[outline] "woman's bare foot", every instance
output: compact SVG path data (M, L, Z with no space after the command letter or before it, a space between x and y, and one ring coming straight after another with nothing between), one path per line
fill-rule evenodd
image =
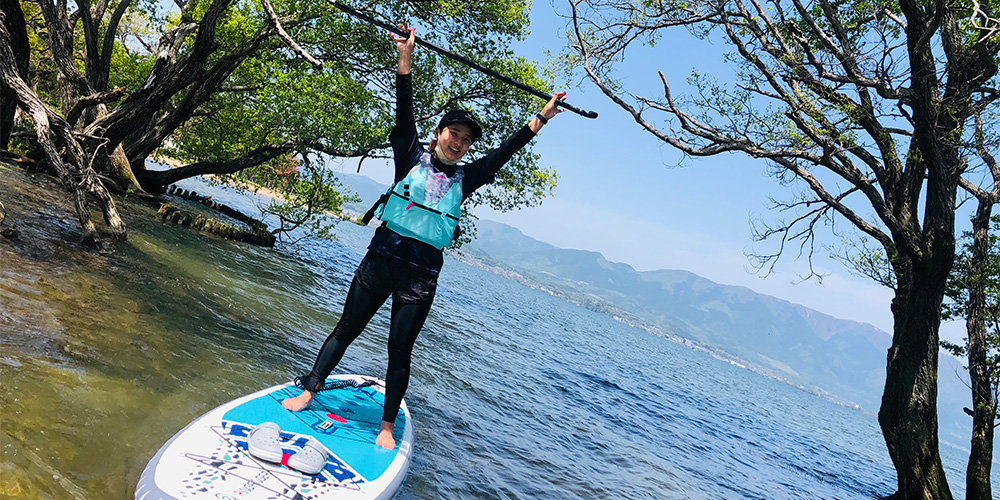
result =
M314 393L307 390L303 390L300 395L296 396L296 397L284 399L281 403L283 407L290 411L296 412L308 406L314 397Z
M394 429L394 423L385 421L382 420L379 433L376 439L376 443L377 445L387 449L394 449L396 445L392 433Z

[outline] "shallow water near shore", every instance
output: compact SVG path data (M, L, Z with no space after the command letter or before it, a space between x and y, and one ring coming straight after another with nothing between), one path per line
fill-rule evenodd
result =
M407 402L416 425L415 450L410 472L396 498L852 499L869 499L894 492L895 476L874 417L831 403L447 257L434 308L417 342ZM196 417L233 398L289 379L308 370L320 344L337 320L353 272L373 231L347 223L339 224L337 242L309 240L290 248L267 249L225 241L147 218L152 208L131 208L129 244L118 245L111 256L82 251L60 260L14 254L0 245L0 499L129 499L145 463L167 439ZM389 307L384 307L347 353L337 372L383 375ZM965 451L941 446L955 498L964 498ZM258 201L192 180L189 186L249 212Z

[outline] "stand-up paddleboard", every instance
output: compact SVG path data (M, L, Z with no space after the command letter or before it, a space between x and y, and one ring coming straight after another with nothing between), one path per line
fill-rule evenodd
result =
M226 403L198 418L172 437L152 458L141 475L135 493L136 500L185 499L216 499L220 500L255 499L289 500L298 499L388 499L397 491L409 466L413 436L412 423L405 402L400 405L393 436L398 446L393 450L387 450L374 444L382 418L385 385L381 380L357 375L336 375L327 380L343 387L317 393L310 406L298 412L290 412L281 406L281 400L300 394L300 390L290 383L268 388ZM302 449L310 436L316 438L329 454L325 467L317 475L307 475L283 465L257 459L249 454L247 439L252 430L264 422L273 422L279 426L283 462Z

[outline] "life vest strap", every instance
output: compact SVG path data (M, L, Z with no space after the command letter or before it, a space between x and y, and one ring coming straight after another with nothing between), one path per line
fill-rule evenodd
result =
M394 195L404 199L410 201L410 206L415 206L428 211L437 215L443 215L454 220L458 221L460 219L450 214L445 213L433 208L427 206L420 203L415 202L406 197L395 192L391 192L390 195Z
M408 198L401 195L392 190L388 192L380 196L380 197L376 202L365 214L362 219L363 224L367 225L373 217L379 206L387 202L389 197L393 195L408 200ZM460 219L450 214L444 213L438 210L416 202L411 201L411 205L428 211L437 215L443 215L448 218L459 221Z

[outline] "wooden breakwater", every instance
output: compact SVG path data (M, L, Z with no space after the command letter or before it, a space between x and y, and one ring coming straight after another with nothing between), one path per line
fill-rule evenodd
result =
M162 221L176 224L202 231L235 241L239 241L266 247L273 247L277 238L267 230L266 224L226 205L215 201L208 197L171 185L167 193L189 200L198 202L248 225L249 230L237 227L200 214L192 214L184 211L168 203L162 203L157 213L157 217Z

